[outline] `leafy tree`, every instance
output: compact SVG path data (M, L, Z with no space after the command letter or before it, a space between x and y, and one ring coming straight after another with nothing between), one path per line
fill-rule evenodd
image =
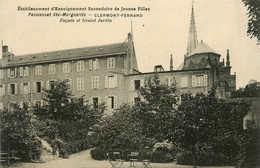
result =
M206 144L216 144L222 141L227 140L233 137L243 131L243 118L248 110L249 109L246 103L241 102L237 103L228 103L223 100L219 99L215 97L215 91L213 90L208 94L196 94L195 96L188 94L182 96L182 102L174 116L175 129L172 133L172 142L178 143L181 147L191 152L192 156L193 167L196 167L197 163L197 155L199 151L205 150ZM233 153L234 151L229 152Z
M13 104L12 109L8 110L6 109L2 111L0 109L0 116L1 120L0 121L1 147L1 151L14 151L18 157L22 158L22 160L27 161L31 161L39 159L41 155L41 143L38 139L38 132L35 125L38 122L35 117L27 108L28 107L20 108L17 106L19 105Z
M34 108L34 112L42 122L39 128L42 134L41 136L50 141L55 145L63 148L64 153L73 153L87 148L86 139L88 139L88 134L98 119L102 117L104 109L102 105L99 109L95 109L89 105L84 96L77 98L73 97L71 92L67 83L62 81L55 81L51 90L45 90L45 105L42 107L37 106Z
M256 37L258 41L258 44L260 44L259 41L260 43L260 1L258 0L242 0L242 1L247 8L248 12L248 14L247 12L249 18L248 23L248 28L247 33L252 39L252 37Z
M240 88L234 92L233 92L231 96L234 98L249 97L260 97L260 83L255 80L251 80L246 86L245 88Z

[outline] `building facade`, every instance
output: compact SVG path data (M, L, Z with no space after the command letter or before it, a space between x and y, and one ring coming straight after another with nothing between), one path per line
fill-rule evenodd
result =
M172 55L170 59L170 71L165 71L163 67L159 65L155 67L153 72L143 73L138 70L138 66L134 48L134 44L131 33L129 33L126 42L106 45L64 50L16 56L8 51L8 46L2 46L2 58L0 61L0 109L8 108L10 104L14 103L18 104L22 107L25 103L30 106L38 104L43 105L43 88L50 89L53 87L52 83L57 80L63 80L68 81L72 93L77 97L85 95L91 104L97 104L106 103L108 112L117 108L124 103L132 103L139 100L137 92L138 88L144 84L145 78L158 74L160 80L170 85L173 81L181 93L188 92L195 93L200 92L207 93L213 86L217 87L219 96L226 97L236 89L236 75L231 75L231 71L229 51L227 53L226 64L220 61L220 54L217 53L202 41L198 44L194 15L194 11L192 6L191 18L187 51L184 56L184 63L174 71Z

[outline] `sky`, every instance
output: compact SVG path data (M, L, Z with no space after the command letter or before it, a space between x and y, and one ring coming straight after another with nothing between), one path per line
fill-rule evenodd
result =
M19 55L66 49L108 44L122 42L127 38L127 32L133 32L134 42L139 69L142 72L152 72L154 65L163 65L165 70L169 70L170 55L173 54L173 64L175 69L182 63L187 46L192 0L109 0L100 0L96 1L90 0L46 0L0 0L0 39L3 40L3 44L9 46L9 50L16 55ZM246 8L240 0L194 0L194 9L198 41L202 40L214 50L221 55L221 60L226 57L227 48L230 52L230 58L232 69L232 74L236 73L237 77L237 88L245 86L252 78L260 82L260 57L259 46L256 39L251 39L246 35L248 18ZM142 17L123 17L113 18L112 22L101 23L97 22L92 23L80 22L67 23L61 22L59 17L28 17L28 11L18 11L18 6L25 7L86 7L110 7L114 9L116 7L133 8L144 7L149 8L149 11L129 11L125 12L105 11L83 11L87 14L86 18L94 18L93 14L123 13L126 14L142 14ZM74 19L83 18L85 17L78 17ZM93 16L88 17L89 14Z

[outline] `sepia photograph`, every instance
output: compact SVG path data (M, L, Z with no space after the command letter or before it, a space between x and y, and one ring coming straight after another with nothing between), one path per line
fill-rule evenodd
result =
M21 168L154 168L255 168L260 167L260 51L260 0L254 0L125 0L100 0L96 1L86 0L65 1L54 0L50 1L38 0L0 0L0 38L1 42L0 71L0 167Z

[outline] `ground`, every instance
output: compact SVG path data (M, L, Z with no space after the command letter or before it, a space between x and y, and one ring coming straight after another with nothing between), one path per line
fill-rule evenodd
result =
M11 168L111 168L110 162L106 161L101 161L93 160L90 156L90 150L86 150L79 153L70 155L69 159L55 158L53 160L49 160L44 163L22 163L10 166L8 167ZM174 163L169 163L165 164L159 163L151 163L152 167L153 168L192 168L192 166L185 166L177 165ZM125 162L124 164L124 168L128 168L130 167L130 163L129 162ZM141 162L137 163L137 167L141 168L142 164ZM234 168L232 167L220 167L223 168ZM221 168L219 167L209 167L212 168ZM208 165L207 168L209 168ZM202 167L197 167L200 168Z

